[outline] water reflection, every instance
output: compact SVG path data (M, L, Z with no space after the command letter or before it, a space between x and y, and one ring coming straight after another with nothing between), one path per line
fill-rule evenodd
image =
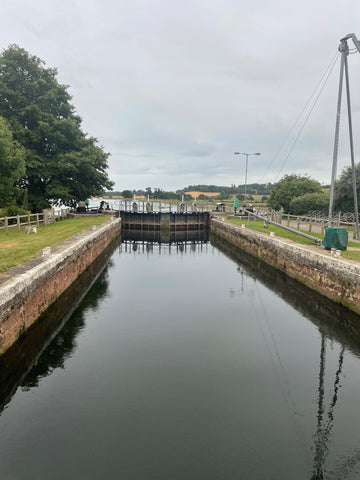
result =
M125 242L132 242L136 243L141 242L163 244L163 245L168 244L169 245L179 243L179 244L192 242L199 243L205 243L209 241L209 231L205 228L204 230L188 231L156 231L126 230L122 231L122 240Z
M330 339L338 342L342 344L356 355L360 357L360 317L342 306L330 301L325 297L312 290L245 252L238 249L216 236L211 236L211 244L218 248L226 255L237 263L237 269L242 278L241 283L242 294L250 292L244 292L244 275L251 277L254 282L259 281L283 299L317 326L320 332Z
M125 237L105 269L69 320L37 361L26 378L18 382L25 389L38 386L26 400L18 394L2 418L2 441L16 433L17 450L4 449L0 457L8 472L17 472L17 457L31 456L23 465L51 472L53 455L60 454L71 462L77 478L100 478L105 470L109 477L139 480L143 478L229 480L234 478L310 480L356 478L360 455L360 431L356 424L358 364L360 353L359 317L336 305L263 263L214 237L210 244L202 238L177 238L161 244L162 238L151 236L156 232L132 232ZM37 411L40 417L38 430L8 428L22 411L21 426ZM39 468L33 444L34 433L40 432L37 444L47 452ZM65 478L66 463L54 473L54 478ZM50 420L50 442L40 433ZM71 304L75 295L70 292L64 306ZM57 371L68 358L63 376ZM20 349L19 353L25 361L27 352ZM52 374L46 381L39 380Z
M241 295L252 293L249 288L245 292L244 285L244 275L250 276L253 280L253 286L259 281L285 300L318 327L321 337L319 348L319 366L318 377L316 426L311 449L313 453L313 462L311 480L321 480L326 478L343 479L347 478L356 472L360 462L360 449L355 449L351 455L343 455L333 468L327 469L326 462L332 451L332 444L335 438L334 431L336 407L340 399L344 365L345 350L349 350L359 358L360 354L360 317L342 306L334 303L257 259L238 249L216 236L211 236L211 244L218 248L238 264L237 269L241 276ZM340 343L336 370L332 377L330 367L326 378L326 371L327 349L329 345L333 351L333 341ZM274 336L270 329L270 336L274 343L274 349L280 362L280 356ZM328 407L326 407L326 396L330 396ZM267 317L265 306L262 313ZM291 393L289 397L292 403Z
M60 331L45 350L36 363L29 372L21 384L24 389L38 386L40 378L50 375L56 368L64 368L66 359L69 358L76 347L76 338L82 329L86 326L85 319L86 313L90 310L97 310L99 302L105 298L107 293L109 282L109 276L108 269L112 267L112 263L110 259L105 269L91 288L86 291L87 295L80 304L73 312L70 319L63 318L64 325Z
M96 309L99 303L106 295L108 287L108 269L112 264L110 257L119 244L114 242L111 246L107 248L77 280L62 295L19 340L5 354L0 357L0 414L20 385L24 390L38 385L40 378L49 375L57 368L62 368L66 359L70 356L76 346L76 337L85 325L85 315L87 310Z

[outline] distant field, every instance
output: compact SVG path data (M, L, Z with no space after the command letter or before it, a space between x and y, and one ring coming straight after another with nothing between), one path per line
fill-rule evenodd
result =
M255 202L261 202L261 200L263 196L263 195L252 194L252 198L253 197Z
M189 195L190 195L194 198L197 198L200 194L210 197L215 197L219 195L221 193L217 192L207 192L193 191L184 192Z

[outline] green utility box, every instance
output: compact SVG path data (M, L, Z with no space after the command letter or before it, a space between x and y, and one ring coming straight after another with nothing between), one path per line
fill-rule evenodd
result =
M348 232L343 228L334 228L330 227L325 230L325 237L322 243L326 249L333 249L345 251L347 249L348 237Z

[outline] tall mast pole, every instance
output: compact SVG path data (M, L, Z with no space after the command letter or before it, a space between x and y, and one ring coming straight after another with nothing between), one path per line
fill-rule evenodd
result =
M332 175L331 179L330 200L329 204L328 227L332 227L332 223L334 204L334 193L336 177L337 168L338 150L339 136L340 122L341 108L342 92L344 71L345 59L347 54L346 51L348 50L346 41L342 40L339 46L339 51L342 53L341 56L340 75L337 108L334 145L333 154Z
M351 110L350 93L349 78L348 67L348 63L347 59L348 51L345 56L345 78L347 98L348 119L349 131L350 146L351 158L352 171L353 193L354 199L355 221L356 230L355 234L357 240L359 240L359 227L358 204L357 194L356 177L354 154L353 140L352 123Z

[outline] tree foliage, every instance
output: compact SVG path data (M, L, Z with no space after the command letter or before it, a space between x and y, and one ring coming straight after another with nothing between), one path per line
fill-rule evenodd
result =
M133 198L133 191L131 190L123 190L121 193L124 198L131 199Z
M351 166L344 168L339 179L335 182L335 209L339 211L348 212L354 212L354 200L353 189L352 174L352 170ZM355 167L355 174L357 179L360 179L360 162ZM359 201L360 189L360 185L358 180L357 183L357 197Z
M270 196L267 202L268 206L276 210L283 208L285 213L290 213L290 203L292 199L303 195L307 193L314 193L322 191L319 182L307 176L302 176L293 174L291 175L285 175L279 182L274 185Z
M24 147L25 155L26 171L22 178L21 187L27 189L29 206L33 209L40 209L48 206L50 200L72 206L77 200L82 200L90 196L100 195L106 189L110 189L113 185L106 172L108 154L104 152L102 147L98 146L95 138L86 136L81 129L81 120L70 101L71 97L67 91L67 86L59 84L56 78L57 73L56 69L46 68L44 62L16 45L12 45L0 54L0 113L10 124L14 139Z
M291 214L296 215L300 215L305 214L312 210L317 210L326 213L328 209L329 205L329 195L322 191L319 192L309 193L296 197L291 200L289 209Z
M10 126L4 118L0 117L0 208L11 203L15 202L17 196L19 196L19 188L18 186L21 178L25 173L25 152L23 147L16 141L13 138Z

